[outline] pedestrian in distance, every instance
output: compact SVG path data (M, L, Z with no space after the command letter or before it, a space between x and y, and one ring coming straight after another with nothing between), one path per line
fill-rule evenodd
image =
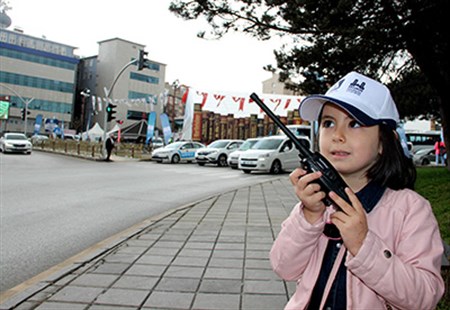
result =
M320 178L321 172L308 173L299 167L289 175L299 201L285 221L271 249L270 258L273 270L284 280L297 281L296 290L286 305L286 309L433 309L443 295L444 283L440 273L443 245L437 222L428 201L413 190L416 175L416 171L411 159L407 157L401 145L396 129L399 119L398 111L387 87L377 81L355 72L350 72L329 89L325 95L311 95L302 101L299 108L300 118L310 121L319 121L318 137L319 151L337 170L348 186L345 190L351 204L331 191L329 195L334 205L326 206L323 200L326 195L316 182ZM330 221L338 228L341 237L332 239L324 235L325 224Z
M445 159L446 151L445 144L440 137L435 143L434 147L435 153L435 157L436 165L445 165Z
M105 145L107 153L106 161L111 161L110 157L113 149L115 145L114 137L111 133L106 140L105 143Z

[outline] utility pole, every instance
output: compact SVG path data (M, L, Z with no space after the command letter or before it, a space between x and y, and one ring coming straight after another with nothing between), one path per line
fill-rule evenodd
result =
M107 155L106 152L106 134L108 118L107 108L109 107L112 102L110 98L111 95L115 85L119 78L126 69L131 65L135 64L139 62L139 59L135 59L126 64L119 72L114 79L109 89L105 88L104 86L104 90L106 98L106 103L104 111L103 125L104 131L102 141L102 155L105 160Z

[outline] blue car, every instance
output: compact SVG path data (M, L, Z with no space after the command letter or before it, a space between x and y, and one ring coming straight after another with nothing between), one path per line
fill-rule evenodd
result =
M181 141L169 144L163 147L157 149L152 152L152 160L161 163L172 163L187 162L191 162L195 161L195 154L198 149L206 147L202 143L196 142Z

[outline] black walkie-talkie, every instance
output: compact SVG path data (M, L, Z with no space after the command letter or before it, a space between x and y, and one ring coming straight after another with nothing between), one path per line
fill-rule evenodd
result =
M290 131L280 120L260 99L254 92L249 96L275 123L286 135L294 144L299 152L300 161L303 168L305 170L309 173L320 171L322 175L316 182L327 195L324 200L325 205L330 206L333 202L329 197L329 192L333 191L351 205L349 197L345 192L345 188L348 186L330 162L322 155L318 152L312 152L302 144L301 139L297 139L293 132ZM336 226L330 222L325 225L324 233L327 237L335 239L340 238L340 233ZM339 210L341 209L337 206L336 206Z

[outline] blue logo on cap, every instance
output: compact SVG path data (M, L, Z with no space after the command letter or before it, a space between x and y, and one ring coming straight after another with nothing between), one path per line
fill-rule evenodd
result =
M358 79L356 79L348 86L347 91L348 92L350 92L359 96L360 95L361 95L365 88L366 83L364 82L360 82L362 83L358 84Z

